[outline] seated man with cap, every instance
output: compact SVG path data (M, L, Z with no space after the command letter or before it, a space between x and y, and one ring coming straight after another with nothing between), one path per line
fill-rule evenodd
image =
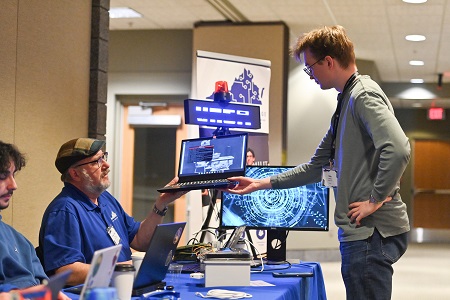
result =
M100 140L85 138L77 138L69 141L62 145L57 155L55 165L61 174L61 179L64 183L63 189L49 205L46 210L43 217L39 237L39 247L45 271L50 275L69 269L73 271L67 284L74 285L83 283L87 275L94 251L122 243L122 250L119 257L119 262L131 261L131 248L140 251L146 251L156 226L161 223L166 212L168 205L186 192L168 193L161 193L153 208L142 222L137 222L125 212L118 201L106 190L111 185L108 176L110 165L107 161L107 152L102 151L106 142ZM175 178L168 184L175 184L179 178Z

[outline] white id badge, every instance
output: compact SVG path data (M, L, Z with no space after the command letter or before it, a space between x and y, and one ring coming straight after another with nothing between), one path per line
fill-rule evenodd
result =
M327 168L323 168L322 175L322 185L328 187L337 187L337 171L332 169Z
M109 235L113 241L115 245L121 244L120 243L120 237L116 231L113 226L109 226L107 229L107 231Z

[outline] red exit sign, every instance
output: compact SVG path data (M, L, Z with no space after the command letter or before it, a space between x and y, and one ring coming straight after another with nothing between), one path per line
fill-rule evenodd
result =
M445 118L445 112L444 108L441 108L433 107L428 109L428 119L431 120L444 120Z

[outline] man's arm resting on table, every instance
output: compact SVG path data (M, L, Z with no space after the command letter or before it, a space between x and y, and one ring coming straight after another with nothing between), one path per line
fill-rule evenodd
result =
M72 286L83 284L87 276L90 266L90 264L87 264L79 262L74 262L76 263L69 264L61 267L57 269L55 273L58 273L63 272L67 270L71 270L72 272L66 284Z

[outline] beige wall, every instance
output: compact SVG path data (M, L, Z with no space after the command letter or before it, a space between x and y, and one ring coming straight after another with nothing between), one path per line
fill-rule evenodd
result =
M27 166L16 177L19 188L15 193L9 208L1 212L3 220L21 232L36 245L42 215L47 205L60 190L62 186L59 175L54 165L54 159L61 143L72 138L87 135L88 119L90 32L91 1L50 0L30 1L7 0L2 2L0 17L2 24L0 28L0 102L2 113L0 120L0 140L15 144L27 155L28 161Z

